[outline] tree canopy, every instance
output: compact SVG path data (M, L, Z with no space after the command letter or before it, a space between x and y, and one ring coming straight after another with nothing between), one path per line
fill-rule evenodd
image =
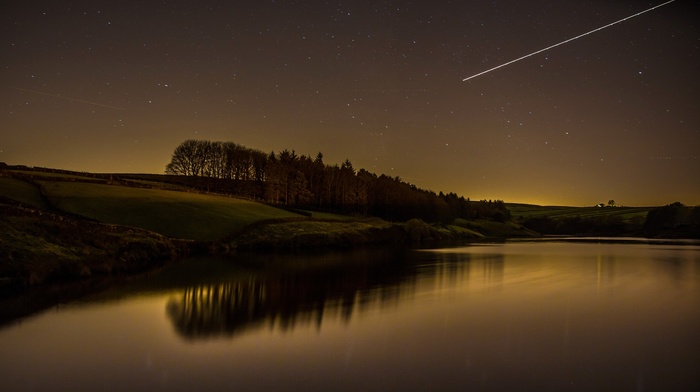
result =
M258 199L270 203L294 207L375 216L391 220L401 221L416 218L431 222L449 222L456 218L489 218L503 221L510 218L510 213L502 200L474 202L452 193L444 194L421 189L400 179L355 168L349 158L340 164L330 165L325 163L321 151L314 158L285 149L278 153L266 153L231 142L214 142L203 140L186 140L176 147L170 163L166 167L166 174L189 176L195 179L192 183L207 190Z

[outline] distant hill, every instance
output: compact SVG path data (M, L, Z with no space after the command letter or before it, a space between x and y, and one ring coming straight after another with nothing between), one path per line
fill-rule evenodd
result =
M611 206L579 207L557 206L545 206L511 203L506 203L514 221L530 229L543 234L558 235L596 235L619 236L636 236L662 238L700 238L700 207L689 207L676 202L662 207L633 207Z
M613 206L597 207L599 206L583 207L557 206L544 206L527 204L511 203L506 203L507 208L510 210L513 218L519 220L538 217L563 218L571 218L576 216L585 217L618 216L625 222L631 223L635 222L638 223L643 222L646 216L649 211L659 207L633 207Z

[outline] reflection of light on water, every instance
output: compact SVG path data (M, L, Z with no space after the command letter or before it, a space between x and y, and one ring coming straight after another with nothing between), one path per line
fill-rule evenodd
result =
M458 252L413 252L404 261L373 270L295 271L248 276L222 281L217 273L186 286L167 286L149 297L139 294L48 312L0 331L0 363L3 390L25 390L30 381L40 390L59 385L66 390L104 390L107 380L113 390L158 390L196 385L203 390L226 390L223 385L245 390L289 390L291 386L307 390L633 390L698 390L696 373L700 359L696 347L700 334L700 247L576 244L571 243L467 247Z
M598 254L597 259L597 291L598 295L600 295L601 281L601 256L602 255Z

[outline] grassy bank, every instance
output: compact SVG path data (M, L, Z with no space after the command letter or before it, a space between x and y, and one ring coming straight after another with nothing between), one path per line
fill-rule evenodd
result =
M159 263L173 258L187 250L186 242L176 241L149 231L75 219L42 210L19 207L0 204L0 282L3 290L9 290L19 286L32 285L79 278L99 274L130 273L146 270Z
M416 219L403 223L392 223L376 219L335 220L322 220L314 219L302 221L290 221L256 225L236 236L231 237L224 245L234 246L239 249L253 250L321 248L325 247L344 248L371 244L408 243L465 239L477 239L485 237L477 232L456 226L434 226Z
M114 180L108 175L85 175L7 170L0 177L0 205L2 212L0 219L0 281L3 287L30 285L90 276L141 271L184 253L201 251L228 252L238 249L295 249L329 247L345 248L367 244L466 239L523 235L523 230L510 223L459 221L452 225L435 226L416 220L400 223L393 223L374 218L362 218L321 212L288 210L238 198L198 193L181 185L175 190L172 184L160 183L151 179L125 182Z

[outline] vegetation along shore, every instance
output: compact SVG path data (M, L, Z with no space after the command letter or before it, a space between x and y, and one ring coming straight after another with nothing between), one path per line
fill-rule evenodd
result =
M548 207L505 203L501 201L473 201L457 195L422 190L400 179L354 169L349 160L340 165L326 165L320 152L314 159L288 151L265 154L236 144L189 140L177 147L164 175L146 174L98 174L0 164L0 293L11 293L28 286L147 271L175 258L192 253L229 253L241 250L283 250L328 247L352 247L361 245L537 236L544 234L586 235L637 235L700 238L700 208L674 203L664 207Z

